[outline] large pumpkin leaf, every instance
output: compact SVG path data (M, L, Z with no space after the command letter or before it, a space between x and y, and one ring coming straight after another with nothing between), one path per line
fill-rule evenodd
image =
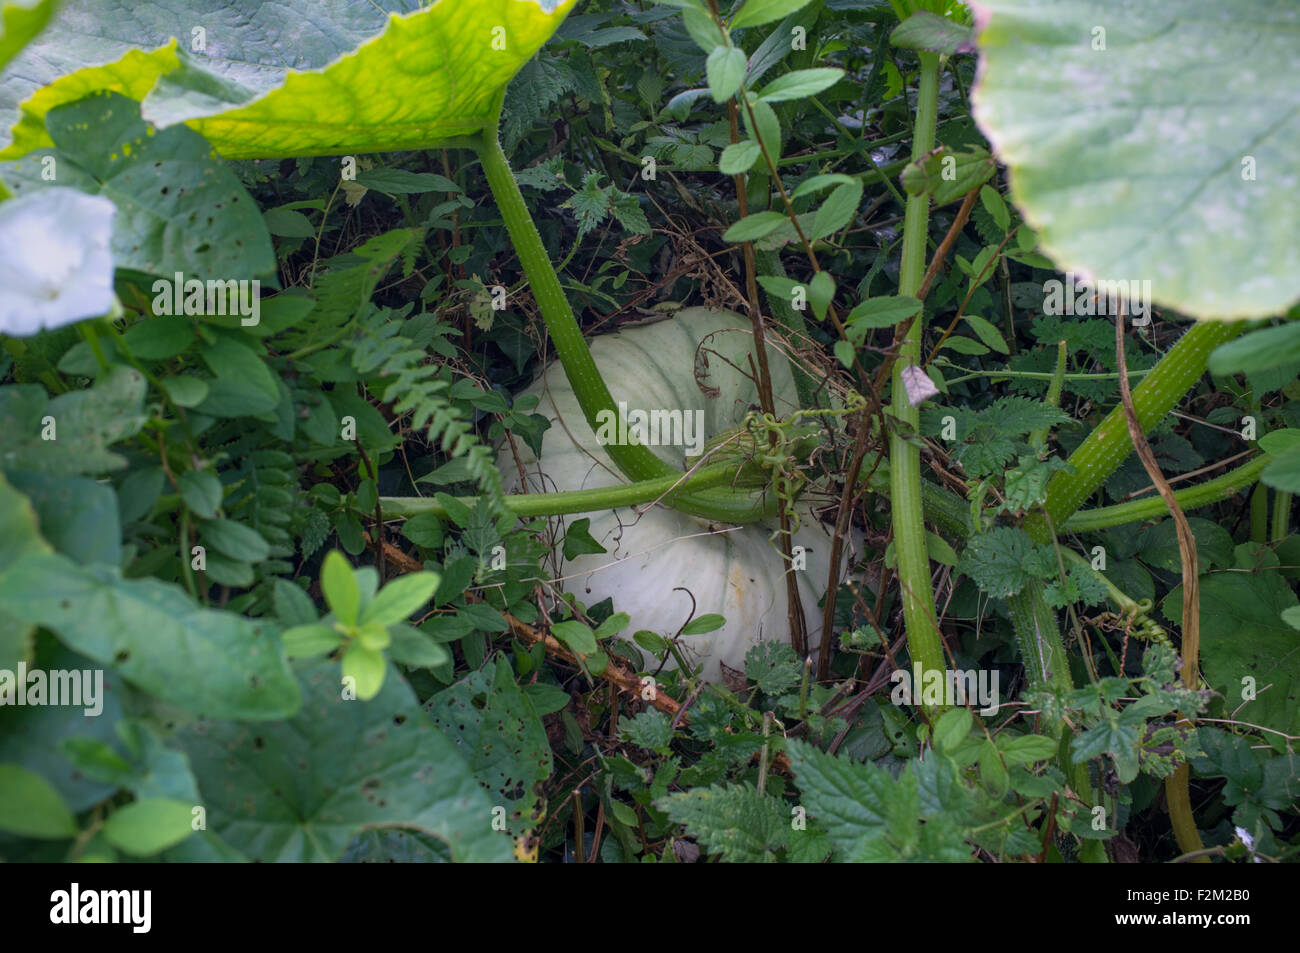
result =
M33 515L28 500L0 477L0 530L11 528L16 536L0 535L0 620L6 615L18 620L21 628L36 625L50 629L68 647L114 670L141 688L183 709L216 717L263 719L282 717L298 710L301 703L297 685L275 640L254 621L229 613L196 607L179 587L154 580L123 580L112 567L83 567L56 553L34 533Z
M509 838L494 828L493 801L479 785L460 753L423 712L410 688L394 669L388 672L379 695L367 702L343 699L336 663L325 661L299 669L305 703L299 716L286 721L256 725L227 722L197 722L175 736L187 753L208 809L209 826L226 842L256 861L334 861L362 829L409 829L431 835L449 845L453 859L461 861L506 861L512 856Z
M577 0L440 0L424 10L409 0L285 0L272 6L255 0L156 0L114 32L112 24L123 21L117 0L73 0L37 41L15 60L10 90L0 94L0 110L22 111L10 148L0 155L14 157L48 144L42 118L50 108L102 88L144 99L144 117L162 127L186 121L228 158L345 154L426 148L478 131L494 120L508 81L550 36ZM155 48L146 52L129 48L140 41Z
M54 10L54 0L41 0L35 4L20 4L5 2L0 7L0 68L4 67L49 21Z
M1043 249L1060 267L1110 280L1149 280L1152 300L1197 317L1236 319L1279 314L1300 296L1300 209L1294 201L1300 169L1300 105L1294 95L1300 5L1264 0L1168 0L1158 3L1105 0L981 0L973 5L980 30L981 73L973 98L974 117L1010 170L1012 197L1039 234Z

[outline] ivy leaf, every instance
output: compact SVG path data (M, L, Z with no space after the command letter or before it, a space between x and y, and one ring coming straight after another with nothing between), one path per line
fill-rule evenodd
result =
M589 534L590 518L584 518L572 521L568 526L562 548L565 560L572 560L581 555L606 553L606 549Z

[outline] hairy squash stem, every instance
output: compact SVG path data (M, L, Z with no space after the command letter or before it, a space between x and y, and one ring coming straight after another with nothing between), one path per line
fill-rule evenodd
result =
M938 630L923 512L920 450L896 430L890 434L890 479L893 532L909 653L913 663L937 671L946 669L943 647ZM930 194L908 196L905 208L904 231L899 289L900 296L916 296L925 272ZM912 151L913 161L918 161L934 147L940 63L936 52L919 52L920 66ZM919 409L910 403L902 376L904 370L919 364L924 313L916 315L901 343L893 371L891 413L911 432L919 429Z
M603 410L618 415L618 407L597 368L523 198L492 124L479 137L475 146L486 177L566 375L586 419L594 431L598 427L597 413ZM734 491L729 488L719 487L674 497L673 508L706 519L737 523L752 522L769 515L769 509L751 492ZM645 446L611 444L605 448L621 472L633 481L667 478L680 479L684 475L659 459Z
M555 516L604 511L618 507L633 506L656 502L671 506L674 500L686 492L724 486L736 477L735 463L717 463L699 469L688 475L672 474L617 486L560 492L509 494L504 498L507 511L520 518ZM380 497L386 515L398 517L409 517L425 513L432 513L442 518L450 516L447 508L432 497ZM464 497L457 500L471 507L478 501L478 497Z

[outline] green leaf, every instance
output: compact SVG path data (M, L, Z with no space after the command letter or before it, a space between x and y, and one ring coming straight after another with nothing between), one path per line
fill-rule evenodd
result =
M710 92L716 103L722 103L734 96L740 89L745 76L746 58L743 50L728 46L718 46L712 50L706 61L706 70Z
M41 0L34 4L27 2L21 3L3 2L3 29L0 29L0 69L10 62L47 24L56 7L54 0Z
M301 715L285 721L254 725L223 721L187 725L178 731L173 742L186 752L208 809L208 828L252 860L266 862L328 862L338 860L353 837L366 826L422 830L448 844L453 861L504 862L511 858L511 840L492 825L494 800L480 787L462 753L470 750L452 743L425 713L411 689L394 670L377 696L365 703L343 699L336 664L323 661L298 669L304 702ZM237 799L220 793L239 791Z
M859 179L851 183L836 186L815 214L811 230L807 238L812 241L826 237L851 223L857 212L863 191L863 184Z
M597 627L593 636L599 641L613 637L627 628L631 620L627 613L619 612L611 615Z
M972 314L965 314L963 317L965 321L975 332L980 339L990 348L1003 354L1009 354L1009 348L1003 337L997 328L985 318Z
M685 636L704 634L722 628L727 622L723 615L715 613L709 613L694 618L683 627L681 634Z
M952 754L956 749L969 735L974 723L973 715L966 708L954 708L944 713L938 720L934 728L934 743L939 753Z
M1129 9L1120 24L1099 16L1097 5L1083 0L992 0L981 4L981 79L973 95L975 118L1009 169L1012 198L1038 228L1041 246L1062 271L1086 272L1110 280L1149 278L1152 301L1195 317L1237 319L1283 313L1300 295L1300 212L1288 176L1300 147L1300 124L1294 123L1293 36L1300 27L1300 7L1263 0L1237 0L1208 9L1200 0L1176 0ZM1249 68L1228 68L1220 56L1188 56L1189 50L1248 50Z
M598 645L592 630L582 622L575 620L568 620L554 624L551 628L551 633L562 643L571 650L580 655L592 655L597 651Z
M342 675L344 679L351 679L357 700L368 701L377 695L384 683L388 663L382 651L366 647L358 638L345 651L342 660Z
M905 191L910 195L932 194L935 206L942 206L962 197L991 178L996 171L996 164L987 151L980 147L971 147L957 154L945 146L940 146L921 159L906 166L902 174L902 181Z
M187 838L192 832L192 805L169 799L153 798L140 800L114 810L104 824L103 835L113 846L133 856L144 857L155 855Z
M683 5L683 23L688 33L700 49L709 54L718 46L727 44L728 39L711 15L699 5Z
M1059 746L1054 739L1041 735L1028 735L1013 737L998 734L996 740L1003 759L1012 764L1029 764L1046 760L1055 756Z
M1051 570L1055 562L1046 558L1044 549L1033 542L1024 531L1014 527L999 526L973 538L964 551L958 565L959 571L971 577L983 591L996 598L1005 598L1016 594L1035 579L1040 578L1043 569Z
M800 684L803 676L804 665L787 643L776 640L764 640L752 646L745 655L745 675L764 693L771 696L779 696Z
M55 549L82 565L101 564L118 567L122 559L122 534L117 495L110 486L85 477L68 477L33 474L16 471L10 473L10 482L15 489L26 494L38 517L41 534Z
M723 149L719 161L719 168L722 173L728 175L735 175L744 173L749 171L761 156L761 148L758 143L748 140L731 144Z
M520 690L509 663L500 657L495 664L473 673L433 697L427 705L430 716L467 757L474 776L490 793L492 804L507 807L506 825L516 838L534 829L539 819L537 808L542 784L552 775L552 756L546 730L532 702L532 694Z
M791 836L791 812L781 800L759 792L749 783L738 785L699 787L660 799L656 804L675 824L679 824L711 853L716 854L726 863L753 863L774 861Z
M581 518L570 523L566 531L562 549L564 558L569 561L581 555L604 553L608 551L591 536L589 530L590 518Z
M266 540L256 531L240 523L227 519L215 519L202 522L200 526L200 537L206 545L233 560L251 563L259 562L269 558L270 550Z
M322 565L320 582L323 596L336 618L345 625L351 626L357 623L361 599L359 587L352 568L343 554L333 549L325 558Z
M758 26L781 19L807 5L811 0L747 0L732 18L729 25L733 29Z
M230 613L196 608L179 587L152 580L122 580L107 566L80 567L59 555L30 558L0 573L0 610L54 631L66 645L104 665L111 665L137 686L184 709L216 717L260 718L279 717L296 709L299 703L296 687L278 647L256 622ZM168 645L171 651L158 652L157 645Z
M1295 448L1279 454L1261 473L1260 480L1266 485L1278 490L1294 493L1300 491L1300 448Z
M168 395L177 406L184 408L195 408L205 400L209 392L209 385L206 380L188 375L180 375L163 378L161 382Z
M976 48L973 27L962 24L927 10L917 10L895 28L889 38L895 47L917 50L925 50L947 54L975 52Z
M753 241L768 235L778 227L789 220L783 213L772 211L763 211L746 216L729 227L722 237L724 241L738 243Z
M385 585L365 607L360 618L360 623L375 622L386 625L405 621L408 617L430 601L440 582L440 576L432 572L422 571L403 575Z
M202 413L212 416L227 418L266 414L275 408L280 400L278 381L261 352L261 344L254 347L232 338L222 337L212 344L204 346L200 351L202 358L216 376L215 380L208 381L208 397L196 408Z
M950 771L946 759L931 759L942 766L921 769L916 763L909 763L897 779L873 763L858 763L824 754L811 745L797 740L788 743L788 753L801 792L800 803L807 807L808 817L829 834L838 860L845 862L892 862L908 860L929 860L945 862L969 862L972 858L958 826L960 804L936 805L937 809L923 811L918 780L921 771ZM955 788L949 773L947 787Z
M331 652L342 644L343 638L334 628L321 623L310 623L293 627L282 633L281 640L288 658L309 658Z
M1248 333L1215 349L1209 357L1208 366L1211 374L1224 375L1239 373L1257 373L1291 365L1300 360L1300 322L1292 322L1275 327L1266 328Z
M426 548L434 548L442 543L444 535L441 519L435 514L431 513L422 513L408 519L403 525L401 533L404 537L419 546Z
M0 764L0 829L20 836L47 839L59 839L75 837L77 830L75 819L58 791L42 777L17 764Z
M758 95L761 101L769 103L801 99L813 96L832 86L846 74L840 68L812 68L792 71L767 84Z
M229 167L212 153L211 146L199 135L181 126L154 132L140 116L140 104L116 93L102 92L51 110L45 120L61 173L64 167L79 171L78 187L83 191L103 194L117 205L111 245L115 264L172 279L177 271L186 279L239 279L273 272L276 264L269 234L255 202ZM41 156L34 156L12 167L5 175L17 194L63 184L63 175L57 181L45 181ZM176 294L170 286L163 290L152 288L156 312L172 315Z
M842 173L828 173L814 175L799 183L789 197L793 200L835 185L843 184L850 185L857 180L853 177Z
M543 4L513 0L441 0L433 6L390 16L385 6L334 0L284 0L274 21L265 21L258 0L191 0L132 23L141 45L159 47L150 54L122 53L122 44L83 24L113 22L120 12L113 0L88 0L62 9L48 28L15 62L13 70L25 80L0 98L0 108L11 109L32 87L60 81L23 105L23 126L16 134L12 155L48 144L39 131L45 109L104 87L144 100L146 117L162 127L186 121L228 159L313 155L331 156L434 148L460 136L474 135L495 121L503 90L518 70L538 51L574 5L574 0ZM173 37L190 37L194 23L226 23L231 25L208 35L213 48L197 56L178 51ZM89 67L61 77L68 63L113 64ZM221 63L219 75L204 68L210 58Z
M746 93L750 109L742 110L742 118L749 137L762 143L773 162L779 159L781 150L781 125L776 113L768 103L763 102L751 93ZM752 120L750 114L751 110L753 114Z
M6 469L62 475L95 474L124 468L127 460L107 448L138 433L144 422L143 402L149 385L138 370L118 365L114 367L91 388L59 395L50 401L40 385L11 385L0 388L0 451ZM54 430L47 433L55 439L46 439L46 416L53 418Z
M980 188L979 198L984 209L989 212L995 223L1004 233L1010 229L1010 213L1000 193L993 186L985 185Z
M890 327L919 313L922 306L920 301L910 296L889 296L865 299L850 311L845 320L846 325L856 328L866 329Z
M1222 695L1234 718L1288 734L1300 733L1300 634L1283 621L1282 614L1299 606L1300 602L1282 575L1275 571L1243 572L1211 573L1200 578L1201 667L1211 688ZM1176 624L1182 624L1182 587L1178 586L1165 599L1161 607L1165 617Z
M620 735L622 739L647 749L663 753L667 751L673 736L672 721L662 712L651 708L641 712L632 718L620 721Z
M177 480L182 498L186 505L195 515L205 518L215 518L222 502L224 493L220 479L211 470L190 470L181 474Z
M808 285L808 298L814 314L819 321L824 319L833 300L836 288L833 276L828 272L823 270L816 273Z
M392 638L388 651L389 656L396 662L409 668L420 668L433 669L448 665L452 660L449 652L429 635L408 625L399 624L389 627L389 632Z

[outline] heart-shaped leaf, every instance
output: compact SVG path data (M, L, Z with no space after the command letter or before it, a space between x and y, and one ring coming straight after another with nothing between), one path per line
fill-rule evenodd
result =
M162 128L185 121L228 158L348 154L429 148L478 131L495 121L507 83L552 34L577 0L443 0L421 10L413 0L283 0L271 9L259 0L192 0L152 5L150 18L132 21L133 36L154 49L138 50L106 36L101 26L121 17L116 0L88 0L64 6L45 32L13 61L12 79L0 93L0 110L19 120L4 158L11 158L48 144L43 117L50 108L104 88L144 101L144 117Z
M1087 0L981 0L975 4L981 59L979 81L973 95L973 116L1010 170L1013 199L1039 235L1042 248L1058 266L1110 280L1150 280L1151 299L1196 317L1234 319L1267 316L1283 311L1300 296L1300 209L1294 201L1300 136L1294 93L1295 34L1300 27L1300 6L1268 0L1172 0L1115 7Z

